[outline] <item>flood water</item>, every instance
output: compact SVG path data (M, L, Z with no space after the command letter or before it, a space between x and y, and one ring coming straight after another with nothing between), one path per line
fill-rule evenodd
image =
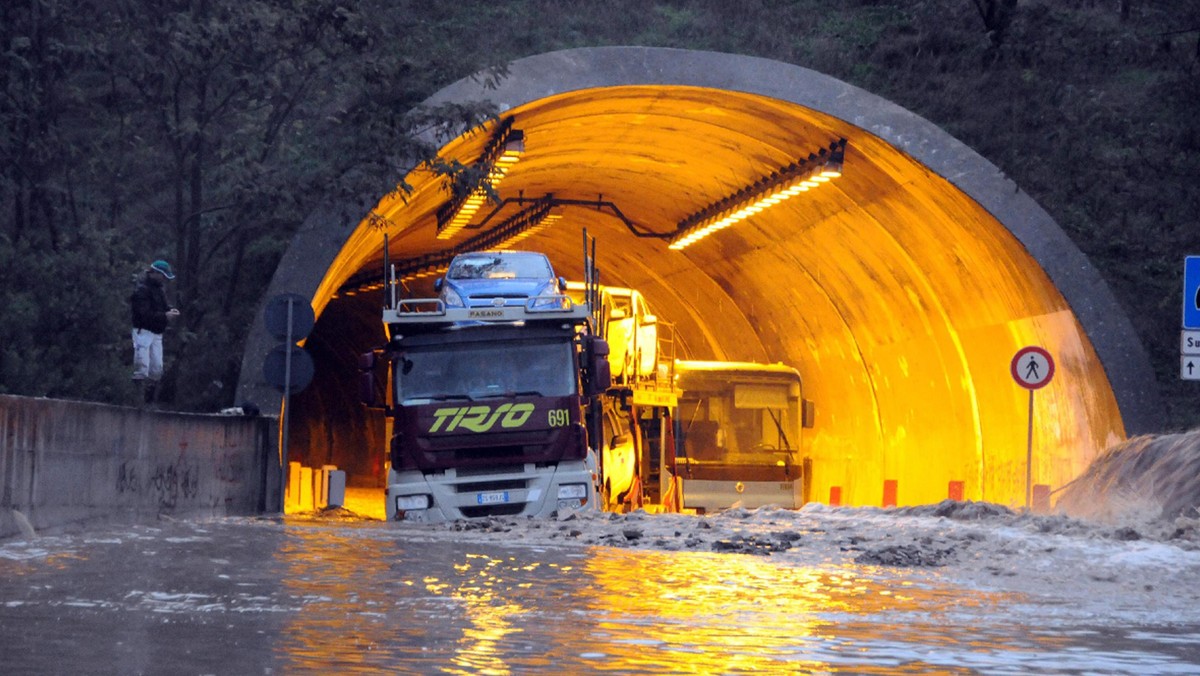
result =
M565 548L523 545L497 533L495 542L460 542L449 533L427 535L382 522L303 521L289 518L174 522L0 543L0 627L3 673L123 673L226 674L391 672L469 674L542 673L821 673L1200 673L1200 626L1125 626L1081 621L1020 596L955 587L932 569L891 569L854 565L807 567L780 565L769 557L705 552L669 552L597 547Z

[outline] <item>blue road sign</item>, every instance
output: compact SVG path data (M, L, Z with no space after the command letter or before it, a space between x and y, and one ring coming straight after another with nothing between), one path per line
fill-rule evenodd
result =
M1183 329L1200 329L1200 256L1187 256L1185 260L1183 294Z

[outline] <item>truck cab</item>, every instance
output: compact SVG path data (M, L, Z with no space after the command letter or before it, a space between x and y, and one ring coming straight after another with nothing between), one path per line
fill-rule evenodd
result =
M548 516L558 510L596 508L593 442L599 440L600 432L588 430L586 410L610 384L605 341L577 329L588 317L588 306L577 306L564 296L526 298L525 305L450 309L439 299L406 300L383 312L390 340L382 351L388 370L388 415L392 423L386 496L386 518L432 522L502 515ZM373 367L363 371L373 378Z

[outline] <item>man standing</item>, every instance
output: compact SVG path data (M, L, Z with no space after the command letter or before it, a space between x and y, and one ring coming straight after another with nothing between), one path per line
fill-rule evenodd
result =
M134 371L132 377L135 384L142 386L145 404L152 405L156 402L157 387L163 372L163 334L170 320L178 316L180 312L168 303L164 287L166 281L176 278L170 266L165 260L156 260L148 268L130 298L132 313L132 340L134 352Z

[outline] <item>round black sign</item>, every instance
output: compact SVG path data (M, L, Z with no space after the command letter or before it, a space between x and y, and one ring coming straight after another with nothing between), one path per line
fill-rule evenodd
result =
M264 361L263 373L266 381L276 389L285 394L294 394L301 391L311 383L314 375L314 365L311 357L305 350L293 344L284 343L276 346L269 352ZM291 354L290 373L290 387L288 387L288 366L287 361L289 350Z
M264 311L264 320L267 329L272 336L279 340L288 340L289 334L293 343L307 337L314 324L314 314L308 299L298 294L291 293L277 294L269 300ZM292 316L290 331L288 325L288 311L291 304Z

